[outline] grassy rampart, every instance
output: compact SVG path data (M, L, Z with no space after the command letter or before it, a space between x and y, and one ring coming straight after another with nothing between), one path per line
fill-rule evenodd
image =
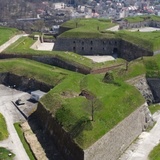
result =
M107 132L131 113L144 102L144 98L140 94L134 87L127 85L124 81L131 78L143 74L148 73L157 73L160 67L159 63L160 55L151 58L147 57L130 62L127 71L124 65L112 71L114 79L109 83L103 82L104 74L94 75L84 75L68 71L51 66L28 60L21 59L7 60L0 60L1 72L7 72L5 71L13 72L16 74L34 78L49 84L55 86L49 93L42 98L41 102L47 110L49 110L52 114L56 118L66 131L68 131L77 144L83 148L86 148L92 144L101 137ZM79 96L83 89L84 90L94 95L94 99L87 99L83 96ZM91 111L92 103L94 108L94 122L91 118L92 116ZM155 75L156 74L150 74L150 76ZM155 68L155 64L157 64Z
M156 21L160 21L160 17L159 16L151 15L142 15L142 16L128 17L123 19L127 21L127 22L134 23L135 23L147 21L153 21L151 20Z
M23 76L25 76L29 78L33 78L41 82L43 82L49 84L53 86L57 85L59 83L69 75L76 74L73 72L69 71L56 67L48 65L41 63L39 63L34 61L22 59L12 59L8 60L0 60L0 72L8 72Z
M0 45L1 45L7 41L17 33L18 33L18 30L14 28L0 27Z

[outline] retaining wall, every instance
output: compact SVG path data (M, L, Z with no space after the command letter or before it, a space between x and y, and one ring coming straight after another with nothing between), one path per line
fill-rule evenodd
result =
M143 130L144 129L147 122L150 118L150 113L148 110L147 104L144 104L126 118L115 127L111 130L105 135L90 147L84 151L84 160L117 160L120 156L127 148L137 137Z
M137 137L145 128L147 126L147 122L151 119L149 110L148 109L147 104L145 103L116 126L100 139L92 145L92 146L85 150L83 150L72 140L70 136L62 127L51 114L42 104L39 104L37 109L35 113L40 122L43 127L43 128L50 137L53 142L56 142L57 146L61 152L64 156L66 160L74 160L72 159L79 160L115 160L119 158L119 157L125 150Z
M139 46L123 40L119 39L93 39L89 38L85 39L84 38L80 39L76 38L58 38L55 43L53 50L65 51L69 51L74 52L81 55L115 55L115 54L119 57L127 60L130 61L142 56L152 56L153 54L153 52L147 50Z
M5 54L1 53L0 55L0 59L13 58L25 58L33 60L47 64L63 68L64 69L66 69L77 72L84 74L89 74L91 70L91 68L78 64L73 63L75 62L68 62L65 60L61 59L61 57L55 56L44 56L36 55L38 56L34 55L26 54L27 55L12 53L14 54Z
M5 73L0 73L0 83L8 86L13 87L19 90L26 91L40 90L46 92L48 92L52 87L53 89L53 86L46 84L42 82L36 80L32 78L30 78L23 76L16 75L12 73L8 73L9 72Z

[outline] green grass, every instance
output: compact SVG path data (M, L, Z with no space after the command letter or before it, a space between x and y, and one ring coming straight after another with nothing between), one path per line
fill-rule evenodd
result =
M64 27L68 28L77 29L79 30L80 28L80 31L83 31L83 29L88 30L97 30L97 27L99 27L99 30L104 30L104 29L112 27L116 25L117 24L111 23L111 20L99 19L94 19L90 18L88 19L82 18L78 18L80 19L73 19L62 24L61 26Z
M18 33L18 30L13 28L1 27L0 28L0 45L1 45L7 41L17 33Z
M152 104L154 105L150 105L149 108L150 112L153 114L158 111L160 110L160 105L158 104Z
M149 160L160 160L160 144L159 144L150 152L149 156Z
M33 61L24 59L11 59L9 60L0 60L0 72L8 72L23 76L27 76L26 77L35 79L41 82L42 82L55 86L62 81L63 81L64 78L70 75L75 74L74 72L69 71L56 67Z
M26 152L28 155L30 159L31 160L35 160L35 158L32 152L31 151L30 147L29 146L24 137L23 132L21 128L19 123L15 123L14 126L16 130L23 145L26 151Z
M158 62L160 58L160 54L156 56L151 58L149 57L143 57L143 59L140 58L129 63L129 67L126 72L125 65L116 69L112 71L115 81L112 83L104 83L103 80L104 74L94 75L84 75L80 77L76 76L72 77L66 79L49 92L49 96L44 96L41 100L41 102L57 119L67 132L69 132L75 141L78 145L85 149L91 145L122 120L131 113L139 106L144 102L144 98L140 94L134 87L130 86L123 82L124 81L137 76L145 74L150 70L156 70L160 67ZM90 121L91 115L91 109L90 102L83 97L79 96L82 90L86 90L94 95L98 101L102 106L97 110L95 110L94 117L95 121ZM150 63L150 60L153 58L153 64L156 62L159 65L156 67ZM47 103L52 102L53 103Z
M0 148L0 160L13 160L15 155L10 151L8 149L1 147ZM11 156L7 155L9 154L13 154Z
M133 87L129 86L126 84L121 82L113 84L103 83L103 75L83 75L81 78L77 76L76 78L74 75L74 82L71 77L71 79L67 79L58 85L53 89L45 96L41 99L41 103L52 113L67 132L69 132L77 144L83 148L87 148L122 120L131 113L139 106L144 102L143 98L137 90ZM86 90L95 95L98 103L95 105L101 106L100 108L95 110L94 117L95 121L90 121L91 116L90 107L90 102L83 97L78 95L81 93L81 90ZM66 86L72 86L70 87ZM47 103L52 102L53 103Z
M123 63L124 63L124 60L120 59L116 60L117 61L112 61L100 63L96 63L89 59L75 53L70 52L56 51L37 51L30 48L30 47L35 41L30 37L23 37L21 38L10 46L4 51L3 50L3 54L11 54L24 55L33 56L31 55L40 56L46 56L57 57L57 58L81 68L85 68L86 69L91 70L92 67L93 69L106 67L116 65Z
M105 39L121 39L125 41L127 41L139 47L141 47L150 51L155 51L160 49L160 31L146 32L137 32L139 31L132 32L125 30L116 32L106 31L100 32L100 31L89 29L91 30L85 30L85 28L81 27L83 28L79 28L70 30L63 33L58 37L67 38L88 38ZM81 30L82 29L82 32Z
M122 39L132 43L138 46L146 49L151 51L155 51L160 49L160 31L146 32L141 32L135 31L137 32L124 31L120 31L118 32L117 33L117 37L118 37Z
M133 23L142 22L146 20L151 20L149 21L153 20L156 21L160 21L160 17L158 16L152 15L148 16L144 15L142 16L128 17L123 20L125 20L131 23Z
M111 23L111 21L110 20L96 19L74 19L76 20L72 20L65 22L67 23L62 24L62 27L70 28L72 29L60 35L60 37L69 37L86 38L99 38L103 37L103 34L101 32L108 28L115 26L117 24ZM77 27L76 25L77 23Z
M6 139L8 136L8 132L5 120L2 114L0 114L0 141Z

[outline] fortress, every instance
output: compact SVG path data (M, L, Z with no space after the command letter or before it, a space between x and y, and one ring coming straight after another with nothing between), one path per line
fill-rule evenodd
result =
M124 59L130 61L143 56L152 56L159 51L160 47L159 37L159 32L146 33L121 31L116 32L106 31L106 26L114 26L115 24L105 21L93 19L89 20L84 20L84 24L79 21L79 27L74 26L75 22L74 20L71 27L61 26L61 33L57 38L55 43L54 50L65 52L41 52L29 49L25 52L19 53L14 50L14 54L10 52L1 53L0 58L26 58L32 60L11 60L10 68L3 70L3 64L0 79L0 83L11 86L16 85L17 88L25 91L34 89L48 92L38 103L37 109L28 119L29 123L36 119L38 124L45 135L49 138L50 142L54 143L66 160L117 160L121 155L136 138L149 126L153 124L152 118L146 102L151 96L145 93L150 89L143 87L148 86L146 79L148 70L150 75L153 74L158 77L159 71L157 59L152 61L147 57L140 59L132 63L134 67L128 72L125 67L126 62L123 60L114 61L109 67L101 63L100 70L103 65L107 68L118 65L118 72L115 68L115 78L121 82L114 81L110 83L104 81L104 74L92 74L92 70L96 64L94 63L79 63L85 58L69 52L75 52L81 55L113 55ZM95 112L95 122L90 119L91 113L86 111L85 104L89 101L81 92L85 90L89 94L96 95L96 99L100 100L103 105L101 109ZM129 22L124 21L123 27L129 28L145 25L149 26L154 24L158 27L159 21L146 19L144 22ZM156 82L152 79L149 81L153 84L152 91L157 99L155 99L156 103L160 101L159 88L154 86L160 83L158 78ZM125 79L135 77L134 83L143 88L138 89L147 95L142 96L138 90L131 84L126 83ZM86 30L80 29L84 26ZM43 66L42 63L49 64ZM151 64L148 69L147 64ZM134 71L139 69L139 73ZM33 62L38 60L40 63ZM20 71L16 68L21 67ZM69 69L76 72L68 71ZM64 53L64 57L60 56ZM91 26L87 27L88 23ZM150 37L153 41L147 38ZM139 68L142 67L142 72ZM13 68L15 68L13 75ZM24 44L18 43L23 46ZM59 68L54 66L62 67Z
M154 55L154 51L152 49L148 49L144 47L137 43L137 44L129 40L127 40L120 36L111 36L103 36L96 38L96 36L92 38L88 37L80 38L77 36L72 37L68 36L68 37L63 36L63 33L68 31L67 30L64 26L61 26L60 31L60 36L58 36L54 46L53 50L65 51L69 51L77 53L81 55L110 55L125 59L129 61L133 60L139 57L146 56L152 56ZM160 28L160 19L155 19L152 17L143 17L138 21L134 21L134 22L126 20L122 20L119 24L119 30L137 28L138 32L138 28L147 27L155 27ZM72 31L71 27L69 30L71 29ZM103 34L102 31L101 34ZM132 37L129 38L132 39Z

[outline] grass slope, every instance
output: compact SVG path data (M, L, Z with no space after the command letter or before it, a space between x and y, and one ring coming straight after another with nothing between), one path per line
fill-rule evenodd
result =
M94 69L99 68L107 67L108 66L117 65L125 62L123 61L125 60L119 59L115 61L106 62L100 63L95 63L91 60L85 57L82 57L81 55L70 52L56 51L37 51L30 48L30 47L35 41L30 37L23 37L21 38L11 45L4 51L3 50L3 54L9 54L26 55L34 55L45 56L49 56L56 57L64 61L74 65L78 67L89 69L94 68Z
M63 79L69 75L76 74L73 72L69 71L56 67L48 65L41 63L36 62L34 61L22 59L11 59L9 60L0 60L0 72L6 72L8 71L15 74L25 76L29 78L37 79L38 80L42 82L47 83L54 86L61 82Z
M72 20L68 21L61 26L71 28L70 30L63 33L58 37L69 38L87 38L106 39L122 39L132 43L140 47L142 47L150 51L155 51L160 49L160 35L160 31L148 32L138 32L120 31L116 32L106 31L106 29L111 27L115 25L116 24L109 22L111 21L104 21L96 19L75 19L77 20ZM134 22L138 22L146 20L144 19L151 20L160 21L160 18L157 16L138 16L136 17L131 17L124 19L126 20L133 23ZM76 25L77 23L77 27L75 27Z
M156 21L160 21L160 17L159 16L151 15L145 16L147 15L144 15L142 16L129 17L123 19L131 23L133 23L142 22L146 20L147 21L152 21L152 20Z
M143 59L138 59L129 63L129 67L126 71L125 66L119 67L112 71L115 79L112 83L104 83L103 80L104 74L94 75L84 75L68 71L51 66L43 64L29 60L20 59L2 60L0 62L0 72L10 71L19 75L24 75L28 77L33 77L43 82L51 84L55 87L46 94L41 100L41 102L56 118L66 131L68 131L77 144L83 148L87 148L127 116L131 113L144 102L143 98L140 94L134 87L127 85L124 81L133 77L146 73L146 76L157 76L160 74L156 74L160 67L159 61L160 59L160 54L153 57L143 57ZM79 96L79 95L83 89L94 95L95 97L94 108L95 106L94 117L94 121L91 121L91 101L87 99L83 96Z
M1 45L7 41L18 32L18 30L13 28L1 27L0 28L0 45Z
M41 100L41 102L57 119L62 125L65 130L69 132L75 141L79 145L83 148L87 148L88 147L101 137L112 128L132 112L145 101L137 90L133 87L129 86L126 84L121 82L113 84L104 83L102 80L104 75L89 75L80 77L74 77L74 83L72 79L73 78L65 80L60 84L58 85L48 93L49 95L44 96ZM90 121L91 115L91 108L90 101L84 97L79 95L82 90L86 90L95 95L96 97L95 107L100 106L95 109L94 117L94 121ZM46 103L51 101L53 103ZM71 84L71 88L66 86L70 86Z
M131 113L139 106L144 102L143 98L140 94L134 87L127 85L124 81L131 78L144 74L148 77L149 76L159 76L156 74L160 67L159 63L160 55L156 55L155 57L143 57L143 59L138 59L129 63L129 67L127 71L124 66L119 68L112 71L115 79L113 83L104 83L103 80L104 74L94 75L84 75L80 77L75 76L64 80L63 82L59 84L53 89L45 96L41 100L41 102L57 119L66 131L70 133L76 143L84 149L88 147L101 137L107 132ZM94 106L100 106L95 109L94 116L94 121L91 121L91 102L84 97L79 95L82 90L86 90L94 95L95 95L97 101ZM51 101L53 103L46 103Z
M35 160L35 158L32 152L31 151L30 147L29 146L24 137L23 132L21 128L19 123L15 123L14 126L22 143L24 148L25 148L26 153L27 153L29 158L31 159L29 160Z
M0 114L0 140L3 140L7 138L8 137L8 133L6 123L4 118L2 114Z

